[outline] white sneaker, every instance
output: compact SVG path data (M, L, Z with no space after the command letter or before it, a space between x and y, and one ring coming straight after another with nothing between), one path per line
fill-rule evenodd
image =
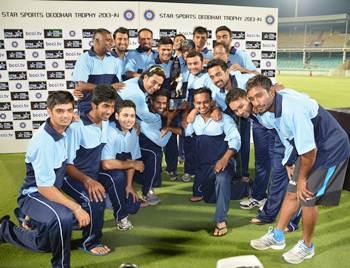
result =
M240 208L243 209L251 209L255 207L259 207L259 208L263 207L267 199L265 198L261 200L260 201L253 198L247 198L249 199L242 200L240 203Z
M184 174L181 178L182 181L185 182L190 182L194 177L194 175L191 175L187 173L184 173Z
M268 233L258 239L254 240L251 240L250 243L251 247L258 250L265 250L271 248L271 249L280 250L284 249L286 245L285 242L285 240L279 241L278 241L274 238L273 227L269 227Z
M283 259L287 262L293 264L298 264L302 262L306 259L310 259L315 255L314 246L313 244L312 247L312 248L307 247L304 242L303 240L299 240L297 244L291 249L282 255Z
M132 223L131 222L128 218L129 217L126 217L121 220L122 221L117 221L117 229L123 231L127 231L132 229L133 227Z
M160 199L155 193L153 189L151 189L147 194L146 196L143 196L143 199L145 199L149 205L155 205L159 204L161 200Z
M169 180L172 181L176 181L177 179L177 174L175 172L171 171L169 172L167 172L168 177L169 175Z

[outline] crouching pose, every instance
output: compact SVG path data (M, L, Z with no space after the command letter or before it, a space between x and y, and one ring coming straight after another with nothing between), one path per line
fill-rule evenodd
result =
M128 218L128 214L135 214L141 206L137 195L133 187L133 179L135 171L144 172L144 163L138 160L141 156L139 142L139 137L134 127L136 120L136 106L131 100L125 100L117 104L116 108L115 119L111 120L108 132L108 136L107 143L103 149L101 159L101 164L102 170L99 174L99 180L105 188L111 201L114 215L118 229L124 231L130 230L134 227Z
M18 227L9 220L9 216L3 217L0 221L0 243L7 242L28 249L38 252L51 252L52 256L51 261L52 267L70 267L70 245L73 226L77 225L81 227L89 228L90 220L89 214L76 202L68 198L61 192L67 160L67 137L65 133L73 118L74 98L69 92L63 91L51 92L47 100L47 106L49 117L46 121L38 130L30 142L25 158L26 168L26 174L24 182L19 192L18 202L19 210L28 217L35 223L31 230Z
M195 133L197 137L196 143L197 163L196 176L201 188L203 195L204 201L209 202L216 202L216 206L215 219L216 225L213 236L224 236L227 232L227 217L231 193L231 182L235 169L235 163L233 157L239 150L241 145L241 139L235 123L231 117L222 113L222 119L218 121L211 120L211 93L210 89L204 88L200 88L193 91L194 101L194 108L187 117L188 124L185 130L185 135L190 135Z

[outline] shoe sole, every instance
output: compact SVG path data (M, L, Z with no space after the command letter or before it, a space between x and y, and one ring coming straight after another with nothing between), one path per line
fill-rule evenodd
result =
M312 254L307 256L300 261L295 261L287 260L283 254L282 257L283 258L285 262L292 264L299 264L303 262L305 260L310 259L316 254L314 253Z
M271 249L276 250L283 250L285 248L286 244L282 245L273 245L262 248L260 247L256 247L252 242L251 240L250 242L250 246L255 249L258 250L262 251L265 250Z
M257 206L250 207L248 206L240 206L241 209L248 210L252 209L256 207L259 207Z
M117 226L117 230L125 232L130 230L133 229L133 226L129 228L125 229L127 228L121 228Z

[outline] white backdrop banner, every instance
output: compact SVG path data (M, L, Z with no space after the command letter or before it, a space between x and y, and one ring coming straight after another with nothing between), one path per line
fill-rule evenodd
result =
M19 152L24 152L29 140L37 128L43 123L47 116L46 107L46 100L48 92L58 90L72 90L73 86L71 79L75 62L84 51L90 48L92 35L95 28L106 28L112 32L120 26L128 28L130 36L130 50L137 47L137 30L146 27L151 29L154 33L154 39L164 36L173 36L179 33L183 34L188 38L192 38L193 27L204 26L209 30L208 48L212 48L212 43L215 38L215 30L218 26L225 25L229 27L233 33L232 45L247 52L260 72L271 77L275 76L276 68L278 13L277 9L269 8L173 3L134 2L68 1L6 1L2 2L0 9L0 21L2 29L0 31L0 153Z

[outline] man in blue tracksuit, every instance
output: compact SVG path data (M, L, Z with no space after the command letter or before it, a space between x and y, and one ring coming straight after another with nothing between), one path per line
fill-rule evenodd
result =
M112 205L114 217L115 218L118 230L127 231L134 227L128 217L129 214L135 214L141 206L138 201L138 197L133 186L133 178L136 171L143 172L144 168L143 162L138 160L141 156L139 141L139 137L134 127L136 120L136 106L131 100L125 100L118 103L116 107L115 117L111 118L109 126L107 142L102 151L101 162L101 170L99 174L99 180L105 188L108 193Z
M80 249L90 254L100 256L108 254L110 249L101 243L105 202L105 190L102 184L98 180L98 176L100 168L101 154L103 148L107 141L108 127L108 119L113 114L116 98L116 91L111 85L98 85L92 92L91 110L87 113L80 116L81 120L72 123L67 132L68 140L68 148L69 148L66 173L68 173L64 180L63 190L77 202L89 213L91 220L90 228L83 228L83 241Z
M162 129L165 125L166 120L163 116L167 110L169 95L167 90L162 89L152 94L149 106L150 111L154 113L154 115L158 117L158 121L151 123L143 121L139 122L141 128L140 139L140 145L142 157L145 167L144 173L137 173L136 180L142 184L142 192L143 198L146 202L146 205L156 205L160 202L160 198L154 193L153 187L159 187L161 184L161 175L162 167L161 169L163 151L162 150L168 142L172 134L172 131L162 132Z
M196 153L197 167L196 176L201 182L201 189L203 196L205 202L216 202L216 209L215 218L216 226L213 235L218 237L227 234L227 214L229 209L229 205L231 193L231 182L233 174L235 170L235 163L233 159L234 154L238 152L241 144L240 137L236 124L230 116L223 114L221 120L215 122L211 117L211 90L207 88L200 88L193 91L194 103L194 108L187 117L188 124L185 130L186 135L196 134Z
M314 100L303 94L282 94L271 91L272 83L270 79L262 75L258 75L247 83L247 96L257 113L261 114L263 125L276 130L285 148L282 164L286 166L290 179L277 226L259 239L251 240L250 245L257 250L276 249L284 249L286 245L283 232L292 216L301 205L302 210L303 228L302 239L291 249L282 255L283 259L289 263L297 264L313 257L315 253L314 245L312 239L317 219L317 205L335 206L339 204L343 184L350 153L350 144L347 134L333 117ZM296 166L289 166L288 161L295 149L297 157Z
M124 64L122 60L111 55L110 51L112 47L113 41L111 33L107 30L99 27L94 33L93 38L93 45L90 50L89 50L80 56L75 65L72 79L76 84L74 91L74 96L78 98L77 106L79 113L84 114L91 109L91 92L98 84L109 84L116 90L123 88L122 79L122 73L124 69Z
M18 227L9 220L9 216L3 217L0 221L0 243L7 242L28 249L39 252L52 252L51 263L52 267L70 267L70 246L72 230L74 225L84 228L89 228L91 219L88 213L76 202L66 197L61 191L67 160L67 136L65 131L70 124L73 118L74 98L69 92L63 91L51 92L47 100L47 105L49 117L46 121L38 130L30 142L25 158L26 166L26 176L18 196L18 205L21 212L29 217L35 223L30 230Z
M223 60L219 59L214 59L209 62L207 66L208 74L211 79L216 86L220 89L213 98L221 109L228 114L234 117L230 111L227 107L225 100L228 92L236 89L237 88L245 88L247 82L250 78L254 76L253 74L243 74L238 71L230 71L227 64ZM249 118L241 118L239 121L239 126L242 144L240 153L241 161L241 172L242 180L245 185L242 190L242 195L248 194L247 193L248 184L246 180L249 176L248 169L249 164L250 146L250 128L251 124ZM267 179L265 187L260 190L263 194L266 190L267 184ZM240 198L243 196L238 196L236 197Z
M251 57L245 52L241 50L237 49L233 46L231 46L232 38L232 31L226 26L219 26L216 30L215 32L216 36L216 42L221 43L222 43L227 47L229 48L229 57L228 61L230 64L230 70L234 69L239 71L242 73L248 73L257 74L256 67L252 61Z
M157 52L152 49L153 37L153 32L147 28L143 28L138 31L138 40L139 46L135 50L128 52L128 60L125 67L126 74L127 78L140 77L143 72L144 72L146 68L153 64L157 56Z

